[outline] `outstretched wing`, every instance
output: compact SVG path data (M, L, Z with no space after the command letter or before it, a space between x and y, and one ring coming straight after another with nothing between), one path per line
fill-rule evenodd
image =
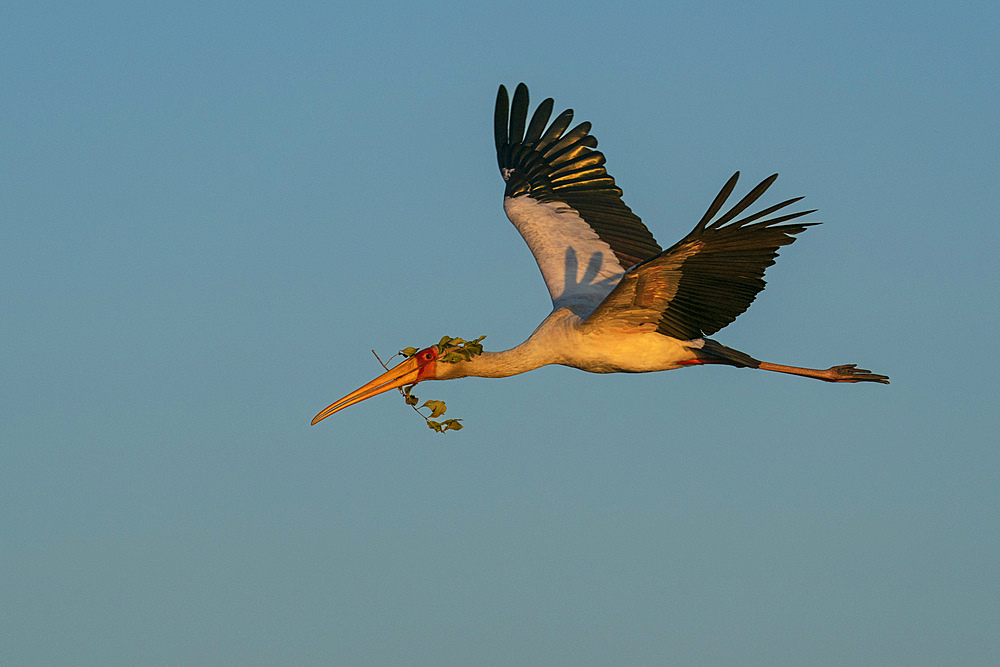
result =
M768 217L802 198L790 199L738 220L732 221L757 200L777 177L777 173L764 180L727 212L712 222L737 183L738 171L724 186L702 219L688 235L672 247L627 272L614 290L586 320L587 324L633 330L653 330L676 339L689 340L712 334L729 324L745 311L765 285L763 277L766 268L773 264L779 247L793 242L796 234L817 223L801 222L782 224L813 212L805 211Z
M574 115L572 109L562 112L548 125L553 106L552 98L544 100L537 108L528 123L528 89L523 83L517 86L510 105L506 88L500 85L495 108L495 138L499 168L506 182L504 210L527 243L537 262L556 308L568 307L583 315L589 314L612 290L627 268L658 254L661 250L650 232L622 200L622 193L604 167L605 156L595 149L598 141L589 134L591 124L586 121L567 131Z

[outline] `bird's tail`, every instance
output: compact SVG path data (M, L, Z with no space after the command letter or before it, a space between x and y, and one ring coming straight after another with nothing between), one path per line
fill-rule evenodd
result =
M759 368L762 362L745 353L725 346L711 339L705 338L703 346L698 350L699 356L703 363L720 363L740 367Z

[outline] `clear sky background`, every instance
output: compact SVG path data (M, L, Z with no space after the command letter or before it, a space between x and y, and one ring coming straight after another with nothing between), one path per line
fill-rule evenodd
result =
M1000 665L1000 411L998 407L1000 16L993 2L679 3L54 3L6 1L0 9L0 658L2 664L687 665ZM742 170L741 192L777 170L768 202L801 195L823 223L783 251L755 305L716 339L768 361L821 367L853 362L891 376L893 385L835 385L746 369L702 368L647 375L598 376L555 366L510 379L430 383L416 394L445 401L465 430L437 435L391 393L309 426L312 415L381 371L371 353L487 333L487 350L515 346L547 315L550 303L532 257L502 211L491 118L497 85L519 83L588 120L629 203L665 247L689 231L733 170Z

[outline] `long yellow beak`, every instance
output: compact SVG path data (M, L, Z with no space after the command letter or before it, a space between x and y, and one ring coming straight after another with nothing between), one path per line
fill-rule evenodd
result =
M417 382L421 367L416 357L411 357L386 372L348 395L330 405L314 417L311 423L313 425L340 410L387 391Z

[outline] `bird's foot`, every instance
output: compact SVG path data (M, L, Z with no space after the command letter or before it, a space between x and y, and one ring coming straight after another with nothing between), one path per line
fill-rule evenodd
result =
M826 370L822 379L832 382L877 382L885 384L889 384L889 380L888 376L878 374L866 369L857 368L857 364L846 364L832 367Z

